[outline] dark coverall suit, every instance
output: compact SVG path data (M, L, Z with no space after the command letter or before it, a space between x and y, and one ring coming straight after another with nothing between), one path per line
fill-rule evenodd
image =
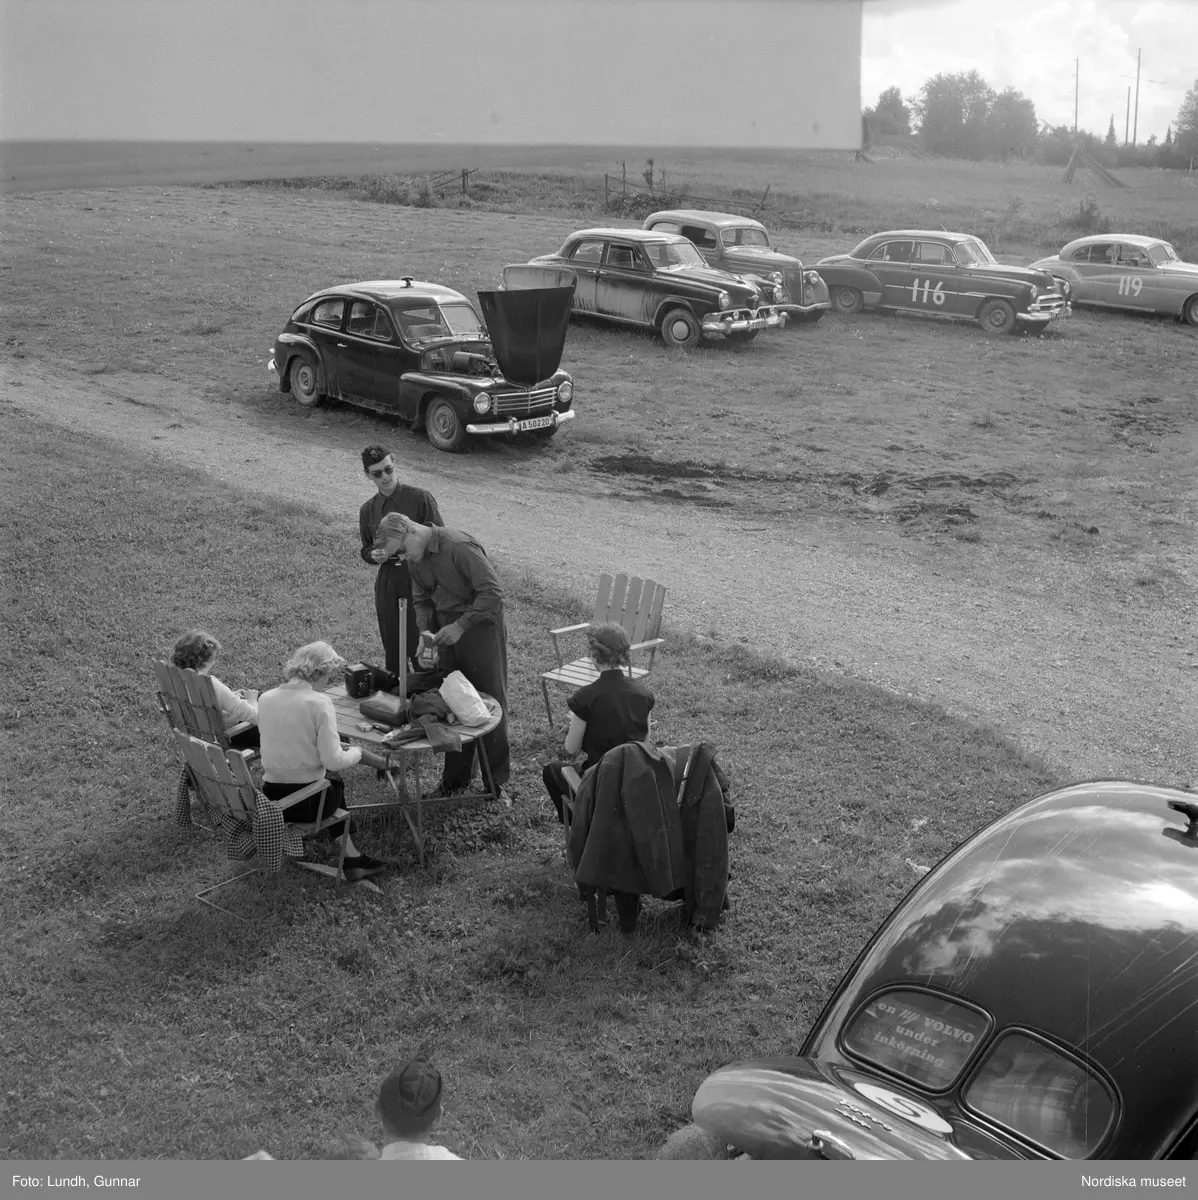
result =
M434 528L423 556L409 565L416 618L420 630L436 631L456 622L464 631L456 645L440 647L438 668L444 671L460 670L479 692L489 694L501 705L504 716L497 728L482 738L496 786L503 786L510 777L510 752L507 721L507 658L502 588L484 549L470 535L451 528ZM442 782L445 790L456 790L469 786L473 764L473 750L446 754Z
M385 668L392 672L399 672L399 632L398 603L400 599L407 599L407 652L411 666L417 670L418 630L408 569L401 559L391 559L379 564L375 582L375 602L381 640L385 651ZM361 558L374 567L371 551L379 523L387 513L396 512L424 525L441 526L443 522L437 503L430 492L398 483L390 495L377 494L361 506L359 521L362 545Z

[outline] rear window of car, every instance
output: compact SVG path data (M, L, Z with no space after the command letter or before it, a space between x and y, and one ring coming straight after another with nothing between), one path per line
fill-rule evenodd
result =
M601 241L582 241L575 245L569 256L572 261L578 263L592 263L597 265L601 259L605 243Z
M946 1089L959 1077L975 1049L981 1045L991 1021L985 1012L939 994L911 989L891 989L866 1002L849 1021L841 1038L844 1049L851 1054L933 1091Z
M889 261L905 263L911 260L914 249L914 243L909 240L903 240L884 243L876 248L869 256L871 260L882 261Z
M998 1037L965 1090L963 1100L968 1107L1059 1156L1070 1159L1085 1158L1098 1148L1111 1126L1116 1112L1115 1096L1106 1083L1085 1064L1026 1033L1011 1030Z
M318 302L312 310L309 319L313 323L338 328L340 327L345 302L341 299L332 299Z

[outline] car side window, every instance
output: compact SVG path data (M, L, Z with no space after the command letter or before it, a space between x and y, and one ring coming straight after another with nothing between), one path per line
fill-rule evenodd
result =
M680 230L681 234L701 249L714 249L718 245L715 235L710 231L701 227L690 225L681 225Z
M681 230L680 224L673 221L664 220L654 223L651 227L653 231L664 233L678 234Z
M344 299L330 299L319 302L313 309L309 318L312 323L336 329L340 328L345 305Z
M1114 262L1117 249L1116 244L1096 243L1090 246L1088 260L1091 264L1108 265Z
M922 241L916 244L916 251L913 257L913 261L928 264L944 264L954 261L950 250L942 244Z
M389 323L384 311L375 304L364 301L354 301L351 306L346 332L350 334L382 340L390 340L391 332Z
M570 257L572 262L586 264L598 265L601 260L604 245L602 241L583 241L576 244Z
M606 265L610 267L628 269L643 269L643 264L639 259L634 246L613 243L609 246L607 256Z
M870 256L870 261L882 261L906 263L911 259L914 246L913 242L904 240L885 243L878 247Z
M1121 244L1118 249L1117 264L1121 266L1140 267L1148 267L1150 263L1147 255L1144 251L1137 247Z

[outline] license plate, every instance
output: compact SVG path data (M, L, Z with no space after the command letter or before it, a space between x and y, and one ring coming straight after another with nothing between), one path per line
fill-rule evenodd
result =
M749 325L749 330L759 330L767 327L767 318L755 318L750 320Z
M518 422L517 429L521 432L528 431L550 427L554 424L554 419L552 415L528 419Z

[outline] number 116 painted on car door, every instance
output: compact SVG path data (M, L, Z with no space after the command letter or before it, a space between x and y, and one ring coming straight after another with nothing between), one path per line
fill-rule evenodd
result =
M912 303L920 302L926 304L930 302L937 306L943 306L946 300L946 296L943 290L943 281L937 281L934 285L930 279L926 279L921 283L917 277L911 284L911 299Z

